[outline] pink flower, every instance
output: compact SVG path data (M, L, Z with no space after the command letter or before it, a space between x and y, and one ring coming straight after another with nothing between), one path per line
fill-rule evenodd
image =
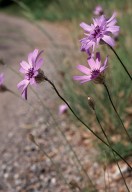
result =
M103 9L99 4L97 7L96 5L94 12L93 13L97 16L101 16L103 13Z
M40 51L37 49L36 49L28 55L28 62L24 61L23 61L19 64L21 65L20 72L24 74L24 80L21 81L17 86L19 90L20 91L23 98L26 99L27 99L27 89L29 84L34 85L37 83L36 80L36 78L39 74L40 67L41 67L43 63L43 59L41 58L40 57L43 52L43 51L38 52Z
M115 41L114 40L110 35L110 34L114 34L113 35L118 32L119 32L119 26L117 26L115 25L117 21L116 22L115 15L116 17L115 12L110 19L106 19L104 15L101 16L97 18L93 19L93 24L89 25L83 22L79 25L84 29L85 33L84 32L85 37L84 38L80 40L81 44L81 50L84 51L84 50L87 51L91 46L93 49L94 52L95 46L99 46L98 45L101 41L106 43L113 47L115 45Z
M93 58L90 58L87 60L90 67L90 68L87 67L82 65L78 65L77 68L79 70L86 75L80 76L74 76L74 80L76 80L80 81L81 84L92 80L96 80L95 79L100 77L101 73L105 72L103 71L107 68L107 64L108 58L107 56L102 66L101 62L100 55L100 54L98 51L96 54L96 58L95 62Z
M4 78L4 74L2 74L4 73L0 74L0 87L3 86Z
M68 108L69 107L65 104L61 104L59 107L59 113L60 115L66 112L67 112Z

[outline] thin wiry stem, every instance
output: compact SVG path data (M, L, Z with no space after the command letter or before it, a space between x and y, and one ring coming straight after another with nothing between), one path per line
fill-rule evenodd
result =
M114 104L109 91L108 87L105 82L103 84L105 88L108 95L108 97L115 112L121 123L123 128L131 143L132 143L132 139L128 133L123 123L122 119L121 119L119 114Z
M76 152L74 150L71 145L68 141L65 135L59 126L58 126L56 121L53 115L48 108L46 108L52 117L52 118L57 126L58 129L62 135L69 146L70 149L75 157L77 161L80 166L80 167L86 176L89 181L90 181L91 185L95 190L96 192L96 189L93 183L88 174L83 167L78 157L77 156ZM31 88L32 92L34 93L41 103L44 108L46 107L36 92ZM9 67L11 71L12 71L20 77L20 74L15 70L11 67ZM9 91L14 94L20 98L19 96L10 90Z
M130 79L132 80L132 77L128 71L126 67L118 55L114 49L114 48L109 45L108 45L110 48L114 53L121 64L126 72Z
M123 174L120 167L118 162L116 158L116 156L113 150L112 145L108 137L107 136L107 135L104 130L101 124L97 114L96 109L94 110L96 119L101 129L101 130L105 137L108 143L114 157L114 159L115 163L116 163L121 175L125 185L128 191L129 192L130 192L129 188L128 187Z
M91 133L103 143L108 147L110 148L109 144L108 144L99 136L84 122L82 122L84 121L79 118L81 117L78 117L78 116L74 111L69 104L60 94L53 82L46 77L45 76L45 81L46 81L52 86L59 98L63 101L64 101L65 105L66 103L67 105L73 114L78 120L79 121L88 129ZM127 164L132 171L132 168L130 164L117 152L114 148L111 149Z
M72 152L81 169L85 175L88 180L89 180L91 187L95 190L94 192L96 191L96 189L93 183L85 169L84 169L82 164L73 148L69 141L67 139L64 133L61 129L56 121L56 120L53 115L49 109L49 108L46 107L44 103L36 92L37 91L35 91L32 89L33 92L41 103L44 109L46 109L49 113L55 123L56 126L55 126L61 134L69 147L69 148ZM80 174L80 171L77 165L77 168Z

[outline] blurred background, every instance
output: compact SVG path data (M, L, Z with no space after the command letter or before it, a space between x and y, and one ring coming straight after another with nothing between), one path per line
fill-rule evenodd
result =
M102 86L91 82L81 85L77 82L73 81L73 76L79 74L76 68L77 64L82 64L87 65L87 55L80 51L80 44L79 40L83 37L83 30L79 27L80 22L92 23L92 18L96 16L94 12L96 6L100 5L108 19L115 11L117 15L117 23L120 27L120 33L114 37L116 42L115 50L117 51L130 73L132 73L131 61L132 57L131 50L132 40L131 36L132 32L132 5L131 0L72 0L74 1L66 0L25 0L21 1L17 0L0 0L0 73L4 73L5 79L5 85L19 95L16 85L22 78L18 72L19 68L19 63L23 60L27 60L27 55L36 48L44 50L44 64L42 68L46 74L56 85L61 93L70 104L78 115L98 134L103 138L104 137L93 113L88 105L87 98L89 96L93 98L95 102L98 116L100 121L111 141L114 148L132 165L132 146L127 137L109 102L106 92ZM23 101L15 95L10 93L1 93L0 118L1 125L0 130L0 191L14 192L15 191L25 192L60 191L79 191L88 192L93 191L90 181L82 169L83 168L89 176L98 191L126 191L124 184L115 163L112 153L79 123L68 110L63 111L66 113L60 115L59 108L63 103L59 100L51 87L48 84L44 83L35 89L33 88L28 90L28 102ZM100 45L98 49L101 53L103 62L107 54L109 57L109 66L106 73L106 80L114 102L128 132L132 137L132 93L131 82L117 59L110 49L104 45ZM58 170L60 169L68 184L58 177L56 169L46 155L31 142L28 137L31 132L46 152L55 162ZM131 184L130 174L125 164L117 157L129 186L131 189ZM76 153L75 155L70 146L72 146ZM77 154L79 161L75 158Z

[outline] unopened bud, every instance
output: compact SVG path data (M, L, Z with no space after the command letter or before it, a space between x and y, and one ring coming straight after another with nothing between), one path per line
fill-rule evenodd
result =
M94 100L90 97L88 97L88 103L90 107L94 110L95 110L95 105Z

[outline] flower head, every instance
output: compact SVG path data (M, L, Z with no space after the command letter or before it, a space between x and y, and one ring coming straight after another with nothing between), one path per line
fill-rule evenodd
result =
M67 112L68 108L69 107L65 104L61 104L59 107L59 113L60 115Z
M103 78L102 74L105 70L107 68L107 64L108 58L107 56L102 66L101 62L100 55L100 54L98 51L96 54L96 60L95 60L92 58L90 58L87 60L90 67L90 68L87 67L82 65L78 65L77 68L79 70L86 75L80 76L74 76L74 80L76 80L80 81L81 84L92 80L96 80L97 83L101 83L102 79L103 81L102 76Z
M95 8L94 13L93 11L94 15L99 16L101 16L103 13L103 8L99 5L98 4Z
M84 38L80 40L81 44L81 50L86 51L91 47L92 47L94 52L95 47L96 45L97 47L100 42L101 41L106 43L113 47L115 43L114 39L110 36L111 32L114 36L115 33L119 32L119 26L117 26L115 25L117 21L116 22L115 15L116 17L115 12L110 19L105 19L107 18L103 15L97 18L93 19L93 24L89 25L83 22L79 25L84 29L85 33L84 32L85 36Z
M21 65L20 72L24 74L24 80L21 81L17 86L18 88L21 92L23 98L27 99L27 89L29 84L33 85L39 82L36 81L37 76L41 75L40 74L40 67L41 67L43 63L43 59L41 58L40 57L43 52L43 51L38 52L40 51L37 49L36 49L28 55L28 62L24 61L23 61L19 64Z

